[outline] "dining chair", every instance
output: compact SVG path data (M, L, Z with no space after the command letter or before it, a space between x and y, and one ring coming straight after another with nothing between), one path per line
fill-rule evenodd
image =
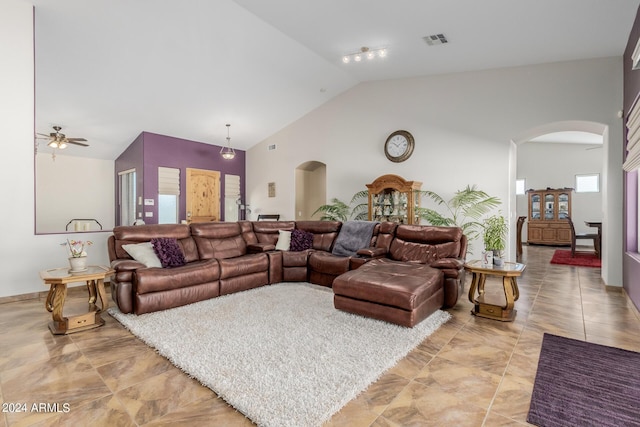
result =
M596 233L576 233L574 225L570 217L567 217L571 232L571 254L572 258L575 257L576 247L576 241L580 239L588 240L592 240L594 248L595 253L600 259L600 247L601 243L600 240L600 236Z

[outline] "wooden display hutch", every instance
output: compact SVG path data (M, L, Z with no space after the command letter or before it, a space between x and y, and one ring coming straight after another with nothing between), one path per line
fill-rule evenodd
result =
M417 181L406 181L402 177L391 174L378 177L373 183L365 185L368 189L368 219L371 221L388 221L403 224L419 224L420 220L416 215L417 209L420 205L420 191L422 183Z
M571 245L571 231L570 226L567 220L571 215L571 204L572 188L554 189L548 188L543 190L528 190L529 204L529 215L528 224L527 243L532 244L559 245Z

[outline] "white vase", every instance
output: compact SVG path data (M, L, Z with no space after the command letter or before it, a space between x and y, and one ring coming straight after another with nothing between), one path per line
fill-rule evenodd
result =
M76 272L82 272L87 270L87 258L86 256L83 256L79 257L69 257L70 269L69 271L73 273Z

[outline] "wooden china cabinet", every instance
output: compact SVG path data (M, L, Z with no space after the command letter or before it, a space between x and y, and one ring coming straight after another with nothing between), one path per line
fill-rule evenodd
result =
M389 174L381 176L371 183L366 185L368 189L368 219L371 221L388 221L403 224L419 224L420 220L417 216L417 209L420 205L420 191L422 183L417 181L407 181L401 177L393 174Z
M571 215L571 199L573 188L554 189L548 188L541 190L528 190L529 208L527 243L532 244L559 245L571 245L571 231L570 226L567 220Z

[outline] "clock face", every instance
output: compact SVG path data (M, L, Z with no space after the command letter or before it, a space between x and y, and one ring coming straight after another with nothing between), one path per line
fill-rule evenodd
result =
M385 143L385 154L390 161L397 162L401 162L409 158L413 152L414 144L414 140L411 134L406 131L396 131L388 137Z

